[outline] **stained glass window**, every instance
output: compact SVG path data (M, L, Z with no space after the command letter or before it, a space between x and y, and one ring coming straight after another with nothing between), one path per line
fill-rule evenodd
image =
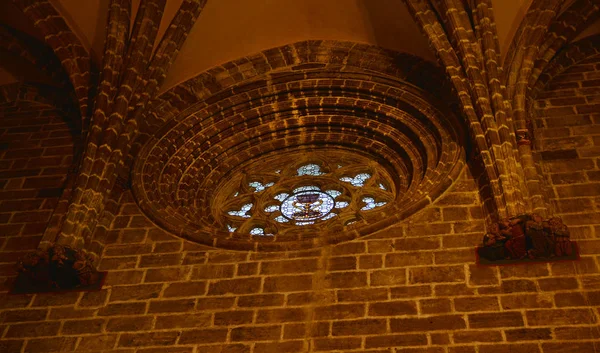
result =
M346 221L353 213L370 210L386 205L390 198L384 195L391 192L387 182L382 182L378 180L388 180L380 173L376 174L376 183L366 183L374 174L363 163L349 166L336 163L332 165L325 161L318 163L309 163L296 167L287 168L281 164L277 165L280 169L273 168L272 175L280 178L267 182L255 180L248 182L249 189L242 189L235 193L242 200L253 200L240 203L226 214L237 218L230 223L225 223L224 227L230 232L239 232L240 227L250 229L249 234L255 236L271 236L296 226L316 226L322 222L342 223L345 226L353 223L357 220ZM346 168L363 169L350 175ZM377 194L377 197L362 195L367 192ZM255 206L264 212L251 212ZM239 224L241 218L245 219L243 224ZM266 229L273 229L268 234ZM261 173L266 172L262 168Z
M280 207L276 205L272 205L267 207L264 209L265 212L270 213L277 211L279 208Z
M271 182L264 184L263 184L259 182L255 181L249 183L249 186L255 189L255 192L260 192L264 190L269 187L273 186L274 184L275 183Z
M370 210L379 207L383 206L388 202L376 202L374 198L370 197L364 197L362 200L366 205L360 209L363 210Z
M252 216L247 212L252 208L253 204L251 203L250 203L243 205L238 211L234 210L233 211L229 211L228 214L235 216L246 218L250 218Z
M352 178L350 177L343 177L339 179L342 181L347 182L352 184L353 186L360 187L364 186L365 181L369 179L371 175L367 173L361 173Z
M303 176L305 175L318 176L325 174L321 172L320 167L319 165L315 164L309 164L299 167L296 174L299 176Z

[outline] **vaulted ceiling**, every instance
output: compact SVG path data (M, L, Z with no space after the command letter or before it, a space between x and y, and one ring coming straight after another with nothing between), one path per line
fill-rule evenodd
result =
M397 0L219 0L208 2L199 20L194 27L161 89L163 91L214 66L270 48L308 39L332 39L366 43L416 55L430 61L435 61L426 39L419 31L402 1ZM99 63L103 49L109 0L85 0L85 7L80 0L51 0L53 4L66 20L85 46L90 50L94 59ZM494 0L501 47L506 48L531 0ZM8 1L0 3L0 22L41 39L40 35L22 14ZM166 29L182 0L168 0L165 13L159 31L159 38ZM15 80L10 75L0 72L0 81ZM137 8L140 0L133 0L133 9Z
M419 31L402 0L236 0L209 0L199 20L195 25L160 91L164 91L214 66L270 48L308 39L332 39L366 43L401 52L409 53L433 62L435 58L425 38ZM109 0L85 0L85 7L80 0L50 0L90 52L96 63L100 61L104 43ZM532 0L493 0L500 46L504 55L524 15ZM0 22L43 40L32 24L8 1L1 1L0 6ZM164 33L182 0L168 0L164 16L160 26L158 39ZM0 63L0 84L18 80L21 75L6 67L12 65ZM579 36L582 37L600 32L600 21ZM137 9L140 0L133 0L133 8Z

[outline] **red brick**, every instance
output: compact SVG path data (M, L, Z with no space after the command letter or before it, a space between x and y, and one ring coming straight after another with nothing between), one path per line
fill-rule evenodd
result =
M110 298L110 302L117 301L142 300L156 298L159 296L163 286L162 284L145 284L143 285L125 286L121 286L113 287Z
M369 303L369 307L368 316L389 316L412 315L417 315L417 309L416 302L412 301L387 301L385 302L373 303Z
M517 327L524 326L523 318L520 312L505 312L501 313L470 314L468 315L470 328L484 328L507 327Z
M156 317L155 329L166 329L189 328L196 328L207 327L211 325L212 321L212 315L205 313L193 313L189 314L163 315Z
M598 330L598 326L591 326L587 327L558 327L554 328L555 336L557 340L575 340L596 339L596 340L600 339L600 331Z
M299 275L295 276L283 276L269 277L265 278L264 287L264 292L285 292L304 291L312 289L312 281L313 279L311 275Z
M102 290L99 291L84 292L78 304L79 307L102 307L105 303L108 296L108 290Z
M387 325L386 320L380 319L361 319L363 320L340 321L333 322L332 327L332 332L333 336L342 336L365 335L378 334L385 333L387 329Z
M583 306L587 306L591 304L587 300L586 296L582 293L576 292L574 293L569 292L565 293L557 293L554 295L554 299L556 307L562 307Z
M550 342L548 343L543 343L542 346L544 353L560 353L583 352L597 352L600 348L600 343L596 342L570 342L566 344L562 342Z
M6 332L5 337L11 338L20 337L28 337L51 336L56 336L60 327L60 322L56 321L52 321L50 322L37 322L33 323L11 324Z
M236 276L238 277L243 276L249 276L256 275L258 271L258 263L240 263L242 264L237 264Z
M489 267L484 267L473 265L469 265L469 284L477 286L490 285L497 285L499 282L497 272L495 268Z
M284 325L284 339L300 339L308 337L325 337L330 335L330 322L315 322L310 325L306 325L305 323L293 323Z
M131 331L145 331L149 330L152 326L153 322L153 318L150 316L129 316L125 317L111 318L108 322L106 326L106 331L110 332Z
M455 343L462 343L485 342L499 342L503 340L501 331L496 331L486 330L484 331L458 331L453 333L453 338Z
M228 326L246 324L252 323L254 314L253 311L245 310L234 310L236 311L218 312L214 314L214 326Z
M24 322L31 321L44 321L48 313L48 308L42 309L33 309L15 310L5 311L0 313L0 323Z
M426 286L420 285L422 286L408 286L392 287L390 291L392 299L398 298L415 297L428 297L432 295L432 289L430 286Z
M261 278L247 278L243 279L221 280L210 283L208 291L208 295L222 295L230 293L235 294L250 294L259 292L261 284ZM267 287L266 282L265 283L265 287ZM272 278L266 278L269 279L274 279Z
M78 337L74 336L75 337L64 337L48 338L32 339L27 342L24 352L27 353L37 353L60 352L68 352L72 351L75 347Z
M504 310L518 309L527 308L547 308L552 307L552 298L550 295L536 294L519 294L521 295L501 296L501 305Z
M564 277L552 277L554 278L540 279L539 278L538 282L540 289L544 291L553 291L562 290L577 289L579 285L576 278Z
M346 337L344 338L318 338L314 340L314 346L316 351L324 351L343 350L347 350L356 349L361 347L361 338L354 338Z
M316 320L330 320L351 319L356 318L363 317L365 313L365 304L337 304L339 305L320 306L316 308L315 312L315 316Z
M64 322L61 332L64 335L82 334L97 333L101 333L105 322L103 319L88 319L84 320L68 320Z
M205 294L207 286L206 282L182 282L180 283L170 283L164 291L163 297L167 298L172 297L195 297L200 296Z
M356 270L357 266L357 257L345 256L347 257L334 257L329 259L328 268L329 271L345 271Z
M480 296L476 297L469 297L455 298L454 301L455 310L460 312L483 311L499 311L500 309L499 303L497 297L483 297Z
M370 286L380 286L401 285L406 284L406 280L407 276L406 273L406 269L391 269L387 270L375 270L370 273Z
M365 347L368 348L393 347L427 345L427 339L426 335L422 334L409 334L407 335L380 335L373 337L367 337L366 340Z
M368 269L381 268L383 265L383 259L381 255L364 255L359 257L359 269Z
M178 312L184 312L193 311L195 307L195 299L182 299L178 300L168 300L150 301L150 305L147 313L155 313Z
M201 329L199 330L183 331L179 340L179 344L188 344L199 343L204 344L209 343L224 342L227 338L227 329Z
M218 310L227 309L233 307L235 301L235 297L226 297L220 298L216 297L214 298L198 298L196 304L196 310L208 311L209 310Z
M231 340L235 342L242 341L248 341L252 342L261 341L270 341L279 340L281 335L282 327L280 326L257 326L253 327L239 327L231 329Z
M365 289L354 289L340 290L336 291L337 297L338 302L354 302L375 301L388 300L388 288L367 288Z
M106 279L105 284L113 286L117 285L140 284L144 276L144 272L136 270L130 270L128 271L112 271L108 274Z
M219 264L215 265L202 265L194 267L191 278L196 280L201 279L218 279L233 278L235 270L235 265L231 264L226 264L224 265Z
M367 272L359 272L353 271L351 272L345 272L341 273L339 272L329 273L325 275L325 288L348 288L363 287L367 285Z
M553 310L532 310L526 312L527 321L529 326L548 326L571 325L588 325L596 322L595 316L592 310L588 309L557 309Z
M261 307L278 306L282 306L284 301L284 295L280 294L267 294L263 295L256 295L242 296L238 297L238 306L243 307Z
M311 273L318 269L319 263L317 258L313 258L309 259L303 259L287 260L271 262L262 262L261 267L260 273L268 275L277 274L309 273Z
M304 341L299 340L297 341L276 342L262 343L256 343L254 348L256 352L267 353L286 353L301 352L305 352Z
M155 331L157 332L143 333L127 333L121 334L118 344L121 347L128 347L151 346L167 346L174 345L180 333L176 331ZM183 333L182 336L183 339Z
M543 340L552 340L552 335L551 330L546 328L542 328L540 329L525 329L505 330L505 333L507 341L512 341Z
M258 323L279 323L290 322L303 321L307 320L307 312L305 309L287 308L283 308L281 309L267 309L259 310L257 314L256 321Z
M451 302L449 299L424 299L419 301L419 305L421 314L438 314L447 313L452 311Z
M390 325L392 332L405 332L422 331L429 332L427 331L448 330L463 329L467 327L464 320L460 315L442 315L438 316L432 316L425 318L412 318L390 319Z
M460 282L465 280L464 270L462 266L446 266L442 267L411 268L409 268L409 283L415 284L420 283L454 282Z
M180 265L182 261L182 253L176 253L172 254L160 254L142 255L139 266L142 267L154 267L173 266Z
M416 266L433 264L433 256L431 252L412 252L410 253L394 253L385 255L385 267L399 267Z
M185 281L189 273L190 269L185 267L183 268L167 268L149 269L146 271L146 275L144 279L145 283L159 282L176 281Z
M496 344L490 345L479 345L479 353L503 353L507 352L516 353L536 353L541 352L536 344Z
M135 315L144 314L146 310L147 302L135 302L133 303L119 303L109 304L105 306L98 311L98 316L105 316L128 315Z

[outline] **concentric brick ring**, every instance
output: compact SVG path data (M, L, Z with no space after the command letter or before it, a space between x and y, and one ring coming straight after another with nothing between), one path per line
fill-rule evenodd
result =
M215 94L178 115L147 141L138 156L133 172L133 190L140 206L155 222L174 233L195 241L212 246L243 250L286 251L311 248L353 239L393 225L431 203L451 185L462 168L464 159L463 139L460 125L451 114L441 112L422 90L395 77L354 67L332 68L312 67L301 69L293 67L236 84ZM366 156L375 162L391 176L396 190L393 201L367 222L334 228L304 228L293 236L262 237L228 232L219 225L214 212L216 195L231 175L265 157L312 148Z

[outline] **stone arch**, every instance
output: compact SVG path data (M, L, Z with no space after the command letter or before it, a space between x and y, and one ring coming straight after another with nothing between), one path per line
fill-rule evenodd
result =
M141 127L142 134L136 142L134 152L136 160L132 174L133 189L139 204L151 219L172 232L205 244L227 248L275 251L314 247L356 238L398 222L431 203L451 185L464 165L466 128L455 112L453 100L443 73L438 68L417 58L362 44L324 41L307 41L276 48L217 67L170 90L153 102L153 109ZM350 153L366 153L371 159L405 170L398 175L406 179L402 197L395 200L395 206L382 211L380 220L351 229L336 229L324 236L317 237L300 234L293 239L283 238L265 240L237 234L229 235L214 228L215 219L211 218L210 194L227 177L228 172L248 163L258 156L306 146L320 146Z

